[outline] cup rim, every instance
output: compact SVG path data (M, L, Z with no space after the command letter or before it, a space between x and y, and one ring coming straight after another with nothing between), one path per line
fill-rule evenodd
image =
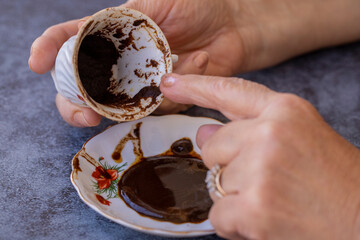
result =
M137 113L121 114L114 113L104 109L105 108L99 107L103 104L98 103L90 97L84 88L80 79L78 68L78 55L81 44L83 40L87 34L91 25L98 16L105 14L109 15L112 12L124 12L129 13L132 15L139 16L147 21L156 31L158 38L162 40L166 49L167 54L164 54L165 66L165 73L171 73L173 68L172 57L171 50L168 42L164 34L158 25L149 17L143 13L137 10L120 6L118 7L112 7L101 10L95 13L88 18L86 20L79 30L74 44L74 49L72 59L72 63L75 80L75 82L84 100L89 107L99 114L105 117L115 121L130 121L139 119L145 117L153 112L162 102L164 97L162 93L159 95L160 101L156 104L150 106L144 110ZM129 16L127 13L123 15Z

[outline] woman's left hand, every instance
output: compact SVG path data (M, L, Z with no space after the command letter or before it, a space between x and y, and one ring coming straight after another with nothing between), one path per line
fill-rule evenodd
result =
M222 198L214 198L215 202L210 212L210 221L220 236L232 239L351 239L360 236L359 214L360 200L360 151L336 133L322 118L310 103L294 95L274 92L264 86L243 79L171 74L164 76L161 85L161 89L165 96L173 101L186 104L193 104L218 110L232 121L224 126L210 125L201 127L198 132L197 141L205 164L210 168L218 164L224 167L221 180L221 184L227 194Z

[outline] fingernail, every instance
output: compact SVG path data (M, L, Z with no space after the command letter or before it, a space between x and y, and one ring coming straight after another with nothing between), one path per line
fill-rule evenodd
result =
M174 74L168 75L170 74L167 74L163 76L162 79L163 86L168 87L170 87L174 85L177 80L177 76L179 75Z
M89 124L86 119L83 113L79 111L75 113L74 116L74 122L81 126L85 127L89 126Z
M204 68L207 63L209 59L208 55L205 53L201 53L197 56L196 56L194 60L195 66L201 69Z

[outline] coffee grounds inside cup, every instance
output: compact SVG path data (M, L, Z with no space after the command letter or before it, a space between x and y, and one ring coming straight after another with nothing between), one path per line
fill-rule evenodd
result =
M118 93L114 94L110 89L114 87L111 83L111 79L113 75L112 66L117 64L117 61L120 56L119 51L111 40L99 34L92 35L87 35L83 40L80 47L78 57L78 63L79 75L84 88L91 98L98 103L112 107L117 108L127 109L131 111L131 108L136 107L142 108L141 103L141 99L146 99L151 98L151 102L150 105L156 104L156 99L161 93L159 87L153 85L144 87L135 95L131 97L126 93ZM151 62L152 66L156 63Z
M112 66L117 63L117 59L119 58L119 54L115 46L112 41L100 35L87 35L83 40L80 47L78 57L78 69L80 78L83 86L86 91L91 98L95 101L99 103L108 102L111 98L110 94L107 89L110 87L110 79L113 75L112 70Z

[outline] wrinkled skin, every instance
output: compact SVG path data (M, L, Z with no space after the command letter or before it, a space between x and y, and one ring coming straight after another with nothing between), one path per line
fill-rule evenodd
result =
M186 104L194 104L220 111L232 121L225 125L205 125L200 128L197 135L197 142L201 150L201 155L207 167L212 168L216 163L224 167L221 183L227 195L221 199L213 196L214 204L208 216L218 235L231 239L318 239L358 239L360 230L359 219L360 190L360 151L335 132L322 118L310 103L294 95L274 92L264 86L241 79L188 75L172 75L162 78L161 89L165 96L174 101Z
M230 75L237 71L238 67L241 62L242 48L242 43L233 18L231 12L231 6L225 1L208 1L204 0L194 1L185 0L171 1L164 0L152 1L142 1L137 0L128 2L122 6L136 9L146 14L158 24L168 39L172 52L179 55L179 62L174 65L174 72L182 74L199 74ZM63 43L70 37L76 34L84 19L80 20L74 20L50 27L37 39L34 42L31 49L31 55L29 62L30 67L34 72L41 73L45 73L51 69L54 65L57 53ZM65 121L74 126L80 127L85 126L96 126L100 121L101 117L91 109L83 108L73 104L62 96L58 94L56 101L59 111ZM162 105L157 109L156 113L160 114L175 113L186 109L189 105L178 104L165 99ZM204 9L204 5L209 6Z
M132 0L122 5L142 11L151 18L161 27L169 41L172 51L180 56L179 61L174 67L174 72L181 74L200 74L226 76L271 66L297 55L316 49L357 40L360 34L357 24L360 20L359 13L360 2L356 0L333 0L329 1L317 0L306 0L302 1L288 0L261 0L257 1L237 0L178 0L174 1L164 0ZM29 60L30 68L37 73L47 73L54 64L58 50L67 39L78 32L78 27L84 22L80 20L74 20L50 27L38 38L33 43ZM79 107L58 94L56 100L57 106L61 115L65 121L74 126L80 127L93 126L99 124L101 117L90 109ZM174 113L187 109L190 105L184 105L165 100L155 113L160 114Z
M199 75L214 75L229 76L236 73L270 66L289 58L315 49L353 41L359 39L360 0L306 0L302 1L288 0L261 0L257 1L235 0L132 0L123 5L142 11L159 24L169 41L173 52L181 56L173 71L182 75L171 74L163 77L160 88L167 99L159 109L161 114L179 111L192 104L219 110L232 121L224 126L212 125L202 126L198 131L197 140L204 161L209 168L218 163L225 168L220 182L228 195L220 199L213 196L214 204L210 213L210 220L220 236L231 239L356 239L360 234L359 212L360 200L360 155L359 150L337 134L308 102L294 95L274 92L264 86L241 79ZM39 74L50 70L54 64L58 50L67 39L78 31L81 20L75 20L51 27L33 43L29 64L31 69ZM59 95L56 101L60 114L71 125L80 127L97 125L101 117L89 109L80 108Z

